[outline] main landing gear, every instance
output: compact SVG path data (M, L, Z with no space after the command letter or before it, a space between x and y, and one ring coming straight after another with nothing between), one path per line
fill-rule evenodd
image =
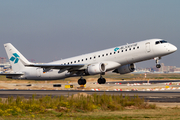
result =
M98 80L97 79L98 84L105 84L106 83L106 79L101 76ZM81 85L85 85L86 84L86 80L82 77L78 80L78 84Z
M106 83L106 79L101 76L97 81L99 84L105 84Z
M160 57L157 57L153 59L156 61L156 68L161 68L161 64L160 66L159 62L161 58Z
M85 85L86 84L86 80L82 77L78 80L78 84L81 85Z

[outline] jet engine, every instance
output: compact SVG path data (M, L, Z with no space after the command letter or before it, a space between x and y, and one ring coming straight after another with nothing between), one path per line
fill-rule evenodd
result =
M125 74L135 71L136 67L134 63L130 64L128 64L120 67L114 70L113 72L123 74Z
M91 75L100 74L106 72L105 64L103 63L96 63L98 64L93 64L89 65L85 71L86 74Z

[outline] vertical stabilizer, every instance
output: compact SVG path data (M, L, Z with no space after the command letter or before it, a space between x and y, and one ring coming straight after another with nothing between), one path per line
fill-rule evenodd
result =
M31 63L15 48L11 43L8 43L4 44L5 49L9 60L11 65L14 72L18 72L24 69L25 67L21 61L19 60L21 59L27 63Z

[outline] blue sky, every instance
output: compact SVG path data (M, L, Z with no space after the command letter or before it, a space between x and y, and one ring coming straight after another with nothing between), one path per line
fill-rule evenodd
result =
M7 56L4 49L3 44L10 42L28 59L34 59L38 62L49 62L51 61L83 54L121 45L153 38L161 38L166 40L180 48L180 0L154 0L150 1L140 0L51 0L0 0L0 52L0 57L5 57ZM175 53L165 57L160 61L167 65L180 66L179 63L180 59L179 50ZM146 62L138 63L137 67L150 67L155 65L155 61L151 60Z

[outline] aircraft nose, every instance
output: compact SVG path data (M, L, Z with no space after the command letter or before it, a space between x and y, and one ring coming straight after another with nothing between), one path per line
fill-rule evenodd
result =
M169 51L172 52L173 52L177 51L177 47L173 45L170 45L169 47Z

